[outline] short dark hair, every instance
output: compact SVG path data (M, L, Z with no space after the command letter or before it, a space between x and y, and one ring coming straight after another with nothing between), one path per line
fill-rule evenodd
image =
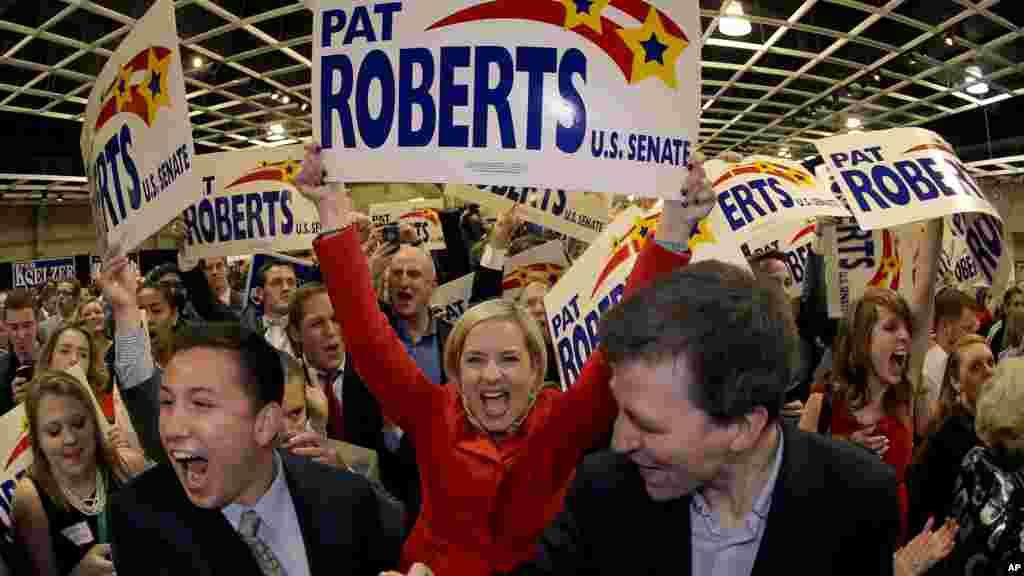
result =
M785 254L778 250L770 250L755 256L748 261L753 267L769 260L777 260L785 264L788 262Z
M963 313L964 308L975 312L977 306L976 302L969 296L965 293L956 289L951 288L940 291L935 297L935 310L934 314L936 326L939 322L946 321L957 321Z
M38 316L38 310L36 306L35 300L29 290L22 288L18 288L9 293L4 306L4 312L12 310L18 310L31 308Z
M758 406L763 406L773 421L779 414L795 368L796 332L791 308L779 286L758 279L740 268L718 261L703 261L678 271L637 292L607 314L601 325L601 343L612 365L638 360L653 362L685 356L697 378L689 393L690 401L718 422L726 422L745 415Z
M290 263L278 260L271 260L260 267L257 273L257 279L260 284L265 284L266 280L266 275L272 268L279 267L285 267L291 270L295 274L295 267Z
M270 345L261 334L243 327L237 322L183 324L175 330L172 356L184 351L197 348L209 348L239 352L241 366L244 376L241 386L253 402L254 412L263 408L268 403L283 403L285 377L281 353Z
M153 290L160 294L170 308L178 311L181 303L178 297L176 297L174 290L167 286L160 284L157 279L147 279L139 285L137 291L140 292L143 290L148 289Z
M146 282L151 282L158 283L162 277L168 274L174 274L181 278L181 272L175 263L165 263L155 267L146 274L145 279Z

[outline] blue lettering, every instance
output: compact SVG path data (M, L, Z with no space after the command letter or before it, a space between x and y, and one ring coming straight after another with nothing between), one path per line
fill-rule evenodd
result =
M245 195L235 195L230 198L231 210L231 218L233 237L236 240L242 240L248 237L245 224L245 214L243 210L245 206Z
M393 20L394 14L402 10L402 4L399 2L389 2L374 5L374 12L382 16L382 27L381 40L385 42L391 41L393 36Z
M371 148L378 148L386 142L390 133L394 119L395 99L395 82L390 62L386 54L379 50L375 50L366 55L360 68L356 91L357 105L357 118L361 134L366 145ZM381 87L381 95L380 112L377 118L372 117L370 109L370 86L374 80L378 80Z
M436 107L430 91L434 81L435 70L433 56L427 48L401 49L400 56L399 95L399 117L398 138L400 147L427 147L433 139L436 123ZM412 126L414 106L421 108L422 124L419 130L414 130ZM415 87L412 85L415 65L420 68L422 79L421 85Z
M352 15L351 22L347 30L343 43L343 45L348 46L357 38L365 38L368 43L372 43L377 41L371 21L369 13L365 5L355 6Z
M718 203L730 227L734 232L742 228L745 224L744 220L738 218L737 212L740 210L732 203L733 199L728 190L718 194Z
M479 148L485 148L488 144L489 109L493 107L496 115L503 149L516 149L514 126L509 98L514 85L514 66L511 55L505 48L493 46L477 46L476 51L474 90L474 123L473 146ZM492 65L498 65L498 84L492 89L490 85L490 71Z
M213 207L209 198L203 198L198 204L199 225L203 238L206 243L210 243L216 240L215 220Z
M120 144L124 166L131 180L131 187L128 191L129 198L129 202L133 210L139 210L142 200L141 196L142 190L138 171L135 163L128 152L130 147L133 145L131 131L126 123L120 131Z
M229 200L224 197L216 197L214 200L214 210L217 222L218 241L224 241L231 239L232 232L231 227L231 221Z
M262 197L264 202L268 208L268 216L269 236L276 236L276 227L275 206L280 197L280 191L275 190L273 191L264 191Z
M519 47L516 52L517 66L518 71L528 73L527 147L528 150L540 150L542 146L544 87L545 75L557 72L557 50L553 48Z
M886 197L891 202L896 205L903 206L907 205L910 201L910 193L908 188L896 172L888 166L883 164L875 165L871 170L871 176L875 184L878 188ZM895 187L895 190L891 190L887 184L887 180L891 181Z
M470 47L442 47L441 52L439 101L439 147L467 147L469 142L469 128L464 125L455 125L454 120L454 108L468 106L468 86L461 84L455 84L455 74L457 68L464 68L470 66Z
M351 110L349 105L353 84L353 71L351 61L347 55L324 56L321 60L321 88L323 112L321 120L322 146L326 149L332 148L334 141L333 135L334 115L338 115L342 132L342 142L346 148L356 147ZM339 90L334 90L334 78L336 73L340 73L341 79Z
M564 383L574 382L579 375L579 371L573 357L572 343L570 337L562 338L558 343L558 351L561 362Z
M563 54L558 71L559 93L565 105L571 108L573 112L571 124L567 126L562 124L561 118L556 127L556 147L565 154L574 154L579 150L584 141L587 128L587 113L584 101L579 91L573 83L573 77L578 76L584 85L587 80L587 61L585 55L579 50L574 48L567 51ZM617 149L617 134L612 133L612 146Z
M185 236L189 246L198 243L202 243L202 238L199 231L196 215L197 206L189 206L183 213L183 218L185 225Z
M919 200L925 201L937 198L939 194L939 190L924 174L922 170L914 161L908 160L894 161L894 166L907 184L913 191ZM923 185L924 190L920 189Z
M346 13L342 9L325 10L322 15L323 19L322 26L322 48L330 48L332 45L331 39L334 34L344 29L346 24Z
M255 237L258 230L258 236L262 238L266 236L262 219L262 196L258 193L246 194L246 211L248 216L247 227L251 235Z
M880 208L885 209L889 207L888 203L882 198L878 194L873 188L869 177L861 171L852 169L841 172L841 177L843 178L862 211L867 212L872 211L865 197L869 194Z
M284 220L281 227L281 231L282 235L287 235L292 233L294 228L294 217L290 206L291 194L290 190L285 189L280 192L280 204L282 215Z
M117 158L120 153L119 137L115 133L105 146L106 157L110 168L114 186L113 186L116 196L121 217L122 220L126 219L127 215L117 162Z

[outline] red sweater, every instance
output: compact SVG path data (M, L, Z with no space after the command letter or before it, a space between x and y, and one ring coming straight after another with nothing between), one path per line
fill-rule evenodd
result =
M483 576L506 571L534 557L538 537L562 507L563 497L581 456L609 434L617 409L608 384L611 372L600 351L592 355L574 386L564 394L544 389L520 429L498 443L469 424L455 386L436 386L424 377L379 309L366 262L354 228L318 240L314 245L352 365L380 403L384 415L411 436L421 475L422 510L402 552L402 572L414 562L426 563L436 574ZM689 260L648 241L627 284L626 294L651 282L654 277L685 264Z

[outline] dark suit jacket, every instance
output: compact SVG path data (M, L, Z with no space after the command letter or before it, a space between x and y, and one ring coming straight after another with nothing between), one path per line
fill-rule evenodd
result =
M756 576L793 573L812 574L888 575L893 573L893 556L900 526L895 471L865 451L785 425L783 460L752 574ZM650 500L636 467L627 459L610 451L589 456L579 468L564 509L542 536L536 561L515 571L518 576L577 574L619 576L623 574L691 574L690 496L661 504Z
M136 478L114 495L111 503L112 545L115 567L119 574L150 574L216 576L227 574L261 576L248 546L240 539L220 510L209 510L194 506L188 499L173 470L162 464ZM396 568L399 561L400 535L393 518L384 518L370 485L364 478L327 467L307 459L282 452L283 470L294 502L312 576L343 573L357 575L376 576L382 571Z

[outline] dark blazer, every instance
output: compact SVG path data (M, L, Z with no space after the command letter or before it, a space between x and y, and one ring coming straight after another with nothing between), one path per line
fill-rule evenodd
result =
M872 575L892 575L893 558L900 525L895 474L890 467L861 449L786 425L783 434L783 460L752 574L758 576L785 573ZM642 479L633 463L619 454L604 452L589 456L580 467L562 512L542 536L536 561L515 571L518 576L577 574L619 576L623 574L691 574L690 496L659 504L649 499Z
M111 503L112 546L115 568L120 574L143 574L215 576L225 574L262 576L250 550L239 537L221 511L199 508L189 501L174 472L168 465L159 465L134 479L114 496ZM401 537L394 518L385 518L369 483L362 477L323 466L308 459L281 452L284 473L293 499L307 553L311 576L345 574L375 576L398 565Z
M907 469L907 485L909 501L908 528L911 535L919 533L930 516L934 517L936 525L940 525L950 513L954 501L956 481L962 469L961 464L968 451L981 444L974 429L974 417L960 407L929 437L916 462Z

